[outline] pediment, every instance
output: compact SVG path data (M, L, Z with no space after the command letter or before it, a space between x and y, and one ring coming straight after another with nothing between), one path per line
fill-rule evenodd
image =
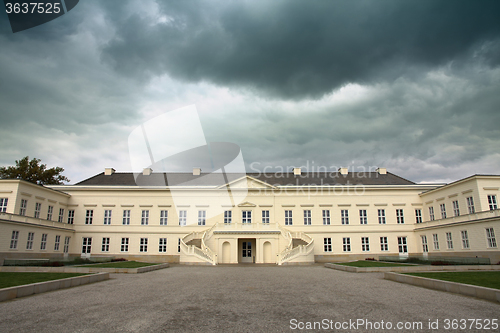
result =
M274 189L275 187L269 184L259 180L250 176L244 176L220 187L221 188L225 187L229 187L231 189Z
M238 204L238 207L256 207L256 205L252 203L247 201L248 202L244 202L240 204Z

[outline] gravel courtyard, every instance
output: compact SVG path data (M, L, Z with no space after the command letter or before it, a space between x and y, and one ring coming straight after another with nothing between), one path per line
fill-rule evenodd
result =
M399 322L408 325L418 322L422 322L422 330L417 325L403 331L428 331L429 320L437 323L438 329L433 332L445 331L445 319L500 319L500 304L443 292L435 291L384 280L381 273L348 273L326 268L319 264L311 266L187 266L175 265L167 269L140 274L113 274L111 279L103 282L26 297L0 303L0 332L231 332L262 332L301 331L300 328L320 322L333 331L369 331L366 323L353 329L352 323L358 320L371 321L373 330L384 321L377 331L387 331L388 322L393 325L392 330L398 331L395 326ZM483 331L499 332L491 328Z

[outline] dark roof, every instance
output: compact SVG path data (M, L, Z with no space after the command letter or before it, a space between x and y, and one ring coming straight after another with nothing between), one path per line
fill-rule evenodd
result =
M377 172L350 172L346 175L343 175L338 172L323 173L313 172L304 172L300 175L295 175L292 173L249 173L245 174L239 173L206 173L196 176L191 173L153 173L147 176L140 174L134 179L134 173L115 173L108 175L101 173L80 182L74 185L91 186L220 186L231 182L247 175L274 186L280 186L293 185L298 186L315 185L319 186L324 185L415 185L415 183L388 172L387 174L380 174Z

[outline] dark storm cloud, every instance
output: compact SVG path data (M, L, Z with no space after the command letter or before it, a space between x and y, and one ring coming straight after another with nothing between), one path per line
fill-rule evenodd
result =
M422 70L434 67L473 53L485 45L491 47L482 51L482 59L494 67L499 64L498 45L500 38L500 2L496 1L396 0L362 1L296 1L240 1L236 2L190 1L158 1L158 14L169 18L165 23L153 24L150 17L116 11L116 2L105 1L108 18L116 28L117 34L104 48L103 58L122 74L144 79L165 73L184 81L207 81L223 86L238 86L256 90L261 94L290 98L318 97L348 83L366 84L393 80L401 76L414 76Z

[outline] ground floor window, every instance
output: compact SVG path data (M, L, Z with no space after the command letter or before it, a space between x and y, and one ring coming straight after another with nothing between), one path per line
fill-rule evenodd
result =
M65 236L64 246L63 251L64 253L68 253L69 251L70 238L69 236Z
M433 242L434 250L438 250L440 249L439 244L438 234L433 234Z
M387 237L380 237L380 241L381 251L388 251L388 241Z
M453 243L452 236L451 232L447 232L446 234L447 244L447 248L449 249L453 249Z
M82 246L82 254L90 254L91 252L92 238L90 237L83 237Z
M29 232L28 235L26 248L27 250L31 250L33 248L34 232Z
M140 252L147 252L148 246L148 238L141 238L140 241Z
M331 238L324 238L324 252L332 252L332 245Z
M12 233L10 245L10 249L17 249L17 247L19 236L19 231L12 231Z
M351 250L351 246L350 237L344 237L343 240L343 251L346 252L350 252Z
M159 251L160 253L164 253L167 252L167 238L159 238Z
M427 253L428 252L428 248L427 237L426 235L422 235L421 237L422 245L422 249L423 253Z
M42 234L40 248L40 250L46 250L47 240L48 234Z
M122 238L121 241L121 252L128 252L129 246L129 238Z
M363 253L364 252L370 251L369 242L369 237L361 237L362 249Z
M486 233L488 245L489 248L496 248L497 246L496 240L493 228L486 228Z
M102 246L101 251L104 252L109 252L110 238L106 237L103 237L102 240Z
M398 249L400 254L404 254L408 253L407 242L407 237L398 237Z
M61 236L59 235L57 235L55 236L54 251L59 251L60 246L60 242Z
M461 231L462 243L462 248L465 249L469 249L470 247L468 235L468 231L467 230L463 230Z

